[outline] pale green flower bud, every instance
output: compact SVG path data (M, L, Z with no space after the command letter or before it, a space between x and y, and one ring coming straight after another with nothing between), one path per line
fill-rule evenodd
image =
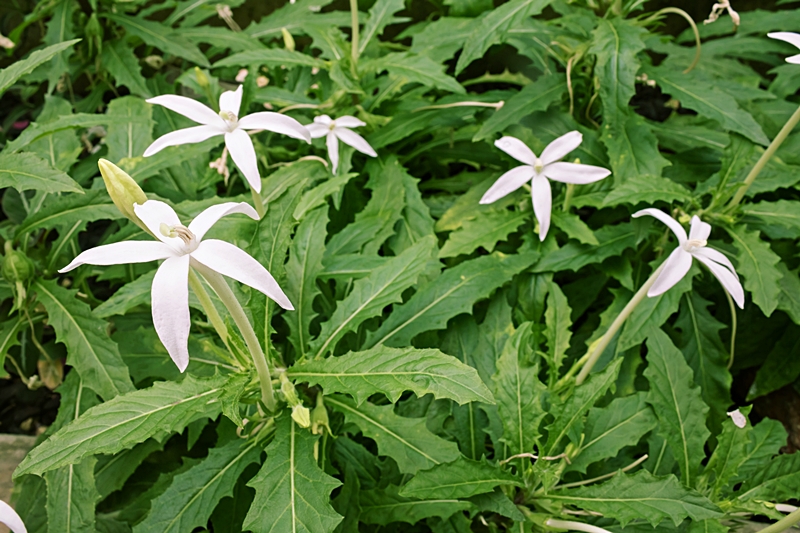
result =
M295 42L290 32L284 27L281 30L282 35L286 49L290 51L295 51Z
M293 407L292 412L292 418L301 428L306 428L310 427L311 423L310 413L309 409L301 404L298 404Z
M311 429L313 434L322 434L325 429L330 434L332 433L330 429L328 413L326 407L324 406L323 395L320 393L317 397L316 407L311 412Z
M134 204L144 204L147 200L146 195L135 181L124 171L109 161L104 159L100 159L98 165L109 195L116 206L123 215L147 231L146 228L136 215L134 211Z

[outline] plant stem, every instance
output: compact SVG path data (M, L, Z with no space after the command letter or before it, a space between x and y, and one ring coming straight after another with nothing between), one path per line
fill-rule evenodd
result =
M562 212L568 212L571 204L572 199L574 195L575 185L569 182L566 186L565 196L562 208Z
M264 217L265 211L264 202L259 192L252 188L251 187L251 192L255 208L260 219Z
M590 524L579 522L559 520L560 519L550 518L545 523L546 526L558 529L580 531L588 533L611 533L607 530Z
M648 459L649 455L646 454L641 457L631 464L617 471L589 479L565 484L561 484L556 487L556 490L570 488L572 488L589 484L615 476L619 472L626 472L634 468Z
M259 377L263 404L270 412L275 410L275 400L268 363L257 337L241 305L223 277L216 272L193 260L192 265L208 282L228 310L241 333L250 352Z
M201 305L209 320L225 345L228 347L228 338L227 329L222 318L213 304L210 297L205 289L196 273L190 268L189 275L189 285L197 297Z
M358 5L358 0L350 0L351 20L352 35L351 42L351 54L353 66L353 70L355 71L355 67L357 63L359 55L359 28Z
M730 349L730 354L729 361L727 365L727 369L730 370L734 362L735 345L735 341L737 332L737 327L736 308L732 298L728 292L724 291L728 301L730 308L732 324L731 338Z
M587 378L593 367L615 335L633 311L645 297L648 291L652 286L663 269L665 263L662 263L651 275L633 297L614 321L606 332L595 345L579 374L576 379L576 384L579 385Z
M756 178L777 150L785 140L800 120L800 107L797 109L784 125L778 134L761 156L745 179L743 185L736 193L729 204L727 210L729 211L736 207L741 201Z
M669 13L676 14L684 18L689 24L694 34L696 47L695 57L689 67L683 71L684 74L688 73L695 68L699 61L701 56L701 41L698 29L692 17L685 11L679 8L673 7L667 7L658 11L644 21L646 23L657 19L660 15Z
M779 533L784 531L799 523L800 523L800 509L798 509L786 516L782 519L761 530L760 533Z

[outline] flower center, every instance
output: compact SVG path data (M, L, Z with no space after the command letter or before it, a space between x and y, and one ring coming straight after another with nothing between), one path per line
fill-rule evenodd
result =
M231 131L237 127L238 123L238 116L231 111L227 110L221 110L218 115L226 122L229 127Z
M335 129L336 125L335 126L335 121L332 121L329 125L329 130L332 131Z
M543 170L544 166L544 164L539 158L536 158L533 165L533 168L536 173L540 175Z
M180 225L170 226L165 223L161 223L159 229L163 236L171 238L180 238L186 246L196 241L195 235L187 227Z
M683 246L684 250L690 252L703 247L707 245L707 240L695 239L690 239L685 242Z

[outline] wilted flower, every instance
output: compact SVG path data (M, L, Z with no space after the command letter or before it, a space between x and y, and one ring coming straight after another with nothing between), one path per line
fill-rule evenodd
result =
M676 284L684 277L691 267L693 257L705 264L734 300L739 307L743 309L744 299L744 291L733 266L729 259L719 251L707 247L707 239L710 235L711 227L708 223L703 222L696 216L692 217L690 231L688 237L680 223L662 211L654 208L649 208L638 211L631 216L635 218L646 215L653 216L667 225L678 239L679 245L670 255L664 263L661 273L647 293L649 297L657 296L665 292Z
M164 202L149 200L143 204L134 206L135 214L160 241L126 241L100 246L83 252L59 272L67 272L83 264L110 265L147 262L165 259L158 269L152 283L152 313L156 332L176 365L182 373L189 363L188 342L190 319L188 303L188 284L189 266L195 261L212 270L255 288L277 302L284 309L292 310L293 306L270 273L246 252L227 242L214 239L202 240L207 231L222 217L234 213L242 213L258 221L257 212L247 203L228 202L209 207L197 216L187 227L182 225L175 211Z
M8 504L1 500L0 501L0 523L4 524L14 533L28 533L20 517Z
M322 115L314 118L314 122L306 127L312 138L317 138L326 136L326 142L330 159L332 164L332 172L335 174L338 167L339 158L338 149L338 142L339 140L352 147L360 152L372 157L377 157L376 153L363 137L354 132L350 131L350 128L365 126L364 122L352 116L342 116L333 121L328 115Z
M267 130L310 142L311 138L306 128L293 118L275 112L257 112L238 119L242 97L242 85L235 91L226 91L221 94L219 101L220 113L216 113L210 108L192 99L175 95L162 95L147 100L148 103L161 105L203 125L178 130L164 135L153 142L143 153L146 158L169 146L202 142L217 135L224 135L226 145L235 163L255 191L260 192L261 182L255 150L252 142L245 130Z
M533 151L519 139L509 136L503 137L495 142L495 146L524 164L504 173L481 198L480 204L492 203L518 189L531 180L531 192L534 212L539 224L539 238L543 241L547 234L550 223L552 200L551 188L548 179L573 184L588 184L607 177L611 172L605 168L559 161L582 143L582 134L577 131L572 131L552 141L543 151L539 159Z
M798 48L800 48L800 34L791 32L773 32L766 35L773 39L781 40L789 43L793 45ZM786 62L796 64L800 64L800 54L799 54L786 58Z
M743 414L737 409L726 413L732 420L735 425L739 428L743 428L746 426L747 420L744 414Z

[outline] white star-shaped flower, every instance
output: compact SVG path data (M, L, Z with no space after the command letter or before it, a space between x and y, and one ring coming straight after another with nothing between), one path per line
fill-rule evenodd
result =
M246 130L266 130L311 142L311 138L307 129L296 120L288 116L273 112L259 112L238 118L242 97L242 85L235 91L225 91L220 96L219 102L220 112L216 113L210 108L201 103L189 98L175 95L163 95L148 99L148 103L161 105L203 125L178 130L164 135L153 142L143 153L146 158L169 146L201 142L217 135L224 135L226 146L234 162L241 171L252 188L259 193L261 189L261 181L254 146Z
M532 150L519 139L509 136L503 137L495 142L495 146L524 164L504 173L481 198L480 204L492 203L518 189L530 180L533 207L535 215L539 223L539 237L543 242L549 229L552 203L552 193L548 179L571 184L588 184L602 179L611 174L609 170L600 167L559 161L582 143L582 134L577 131L572 131L554 140L543 150L541 157L537 157Z
M227 242L214 239L202 240L207 231L222 217L234 213L242 213L258 221L257 212L249 204L229 202L211 206L198 215L187 227L182 225L175 211L163 201L149 200L142 205L134 204L135 214L160 242L144 241L126 241L100 246L83 252L59 272L65 273L83 264L110 265L147 262L165 259L158 269L152 283L152 313L156 332L176 365L182 373L189 363L188 342L190 319L188 300L188 278L190 265L195 262L258 290L277 302L283 309L294 310L292 305L271 274L257 261L241 249Z
M693 257L707 266L740 308L744 306L744 291L733 266L729 259L719 251L707 247L707 240L711 231L711 226L707 223L701 221L697 216L692 216L689 236L677 220L660 210L653 208L649 208L638 211L631 216L635 218L646 215L653 216L667 225L678 239L679 245L670 255L665 262L661 273L647 293L649 297L657 296L667 291L681 280L691 267Z
M5 525L14 533L28 533L20 517L8 504L1 500L0 501L0 523Z
M774 32L766 34L768 37L773 39L780 40L787 42L793 45L798 48L800 48L800 34L791 32ZM786 62L794 64L800 64L800 54L799 54L786 58Z
M376 153L363 137L349 129L350 128L366 126L364 122L352 116L343 116L333 120L328 115L322 115L314 118L314 122L308 125L307 129L313 139L326 136L326 143L332 166L332 171L335 175L339 163L338 142L340 140L360 152L372 157L377 157Z

